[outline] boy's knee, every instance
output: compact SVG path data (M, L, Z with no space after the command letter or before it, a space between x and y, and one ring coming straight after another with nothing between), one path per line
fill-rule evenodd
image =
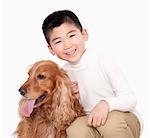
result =
M133 138L132 132L131 131L126 122L124 117L122 113L118 111L112 111L114 112L110 112L107 120L104 126L98 127L97 129L104 137L108 138L112 137L110 138Z
M67 129L66 131L67 135L68 138L96 138L98 137L98 133L94 128L90 127L87 126L87 118L85 115L84 117L80 117L78 118L72 123L71 124Z

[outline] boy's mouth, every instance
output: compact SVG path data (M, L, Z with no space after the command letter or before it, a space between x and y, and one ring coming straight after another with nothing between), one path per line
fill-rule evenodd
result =
M66 55L71 56L72 56L76 53L76 49L73 50L68 52L67 51Z

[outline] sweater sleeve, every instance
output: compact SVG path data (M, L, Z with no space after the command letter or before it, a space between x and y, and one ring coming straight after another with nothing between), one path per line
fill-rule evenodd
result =
M129 85L123 73L118 65L113 58L109 58L111 59L105 59L105 61L103 65L104 67L104 71L113 90L114 94L114 96L112 97L104 98L103 100L107 101L109 105L110 109L110 111L114 110L127 111L132 111L135 107L137 102L136 98Z

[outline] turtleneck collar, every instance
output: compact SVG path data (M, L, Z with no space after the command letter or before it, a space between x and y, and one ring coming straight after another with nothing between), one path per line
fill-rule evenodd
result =
M87 61L87 55L89 50L87 49L89 48L86 48L79 61L75 62L69 62L69 63L72 68L76 68L83 67Z

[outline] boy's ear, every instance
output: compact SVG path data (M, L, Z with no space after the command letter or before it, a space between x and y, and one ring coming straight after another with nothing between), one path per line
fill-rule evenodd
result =
M48 48L52 55L55 55L55 53L50 45L48 45Z
M88 39L88 33L86 29L83 29L82 32L83 37L86 42Z

